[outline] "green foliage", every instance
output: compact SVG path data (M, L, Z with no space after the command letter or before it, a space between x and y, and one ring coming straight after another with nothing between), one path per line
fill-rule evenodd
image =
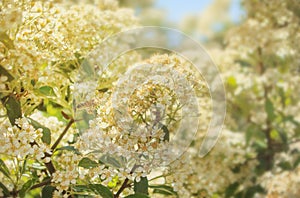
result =
M42 125L38 122L30 118L28 118L30 121L32 125L35 129L37 129L41 128L43 130L43 134L42 138L41 138L43 142L49 145L51 144L51 133L50 129Z
M113 194L108 187L106 187L100 184L91 184L90 183L89 188L98 195L100 195L104 198L113 198Z
M14 46L13 40L4 32L0 31L0 42L2 42L8 49L12 49L16 48ZM1 73L1 69L0 71Z
M71 151L75 153L76 154L80 155L81 153L77 150L79 149L77 149L73 146L62 146L64 147L57 148L56 151ZM94 161L91 163L96 163Z
M151 185L148 187L153 189L153 193L161 194L167 196L174 196L178 197L177 191L176 193L173 188L174 187L172 187L168 185Z
M7 77L9 82L13 80L14 78L1 64L0 66L0 74L1 74Z
M6 186L0 181L0 188L1 188L4 195L5 196L7 196L8 197L10 193Z
M162 140L166 141L170 141L170 133L167 127L168 126L162 125L161 129L162 129L165 135L164 134L164 139Z
M265 108L266 113L267 111L268 119L272 121L275 119L274 106L272 102L269 98L266 99Z
M5 107L7 111L7 115L11 124L14 125L15 125L15 123L16 119L21 118L22 114L21 106L20 102L16 97L16 96L12 94L8 96L1 99L1 100Z
M116 168L121 168L122 164L122 158L113 157L109 155L104 155L98 160L102 163L108 165L110 165Z
M38 91L39 93L45 96L54 97L56 97L56 95L53 88L49 86L43 86L39 88Z
M89 168L93 168L98 166L99 164L96 162L86 157L85 157L81 159L78 165L78 166L89 169Z
M36 181L36 179L33 179L29 180L24 184L23 185L19 192L19 196L21 197L25 197L26 192L33 186Z
M147 177L141 177L139 182L138 183L135 179L134 184L134 192L137 193L148 195L149 194L148 191L148 181Z
M237 190L239 186L239 184L240 183L236 182L232 184L231 184L226 188L225 195L226 198L229 198L233 196Z
M41 192L41 198L46 198L53 197L53 192L55 191L55 187L53 186L47 185L44 187L43 188Z
M8 168L2 159L0 159L0 171L8 178L10 178L10 172Z

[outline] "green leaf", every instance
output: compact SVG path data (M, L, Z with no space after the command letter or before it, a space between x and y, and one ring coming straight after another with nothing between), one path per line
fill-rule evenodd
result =
M0 67L0 73L1 75L5 75L8 79L9 82L13 80L14 78L1 64Z
M236 183L231 184L226 188L225 195L226 198L232 197L235 193L239 186L239 183L238 182L234 182Z
M267 98L265 105L265 110L267 113L268 119L272 121L273 120L275 119L274 108L274 106L270 99Z
M10 178L10 173L8 168L2 159L0 159L0 170L6 177Z
M56 188L52 186L48 185L47 185L44 187L43 188L41 192L41 196L42 198L46 198L53 197L53 192L54 192Z
M9 196L10 193L6 186L1 182L0 183L0 188L1 188L4 195L5 196Z
M12 94L6 97L2 98L2 102L4 105L7 111L7 115L11 124L14 125L15 125L16 118L17 119L22 117L21 105L19 100L15 97L16 96Z
M94 69L89 62L86 59L82 61L81 66L81 70L80 68L81 73L82 77L81 75L82 79L84 77L91 77L95 75L94 70Z
M91 190L93 190L96 194L100 195L104 198L113 198L113 194L108 187L106 187L100 184L90 184L89 186Z
M12 49L16 48L14 46L13 40L10 39L8 35L4 32L0 32L0 40L8 49Z
M288 161L285 161L281 162L277 165L284 170L292 170L293 168L293 167Z
M88 185L76 185L72 187L73 190L77 192L87 192L91 190Z
M168 126L162 125L161 129L162 129L165 134L164 137L163 141L164 140L165 141L169 141L170 139L169 135L170 137L169 133L170 135L170 133L167 127Z
M102 163L111 165L117 168L120 168L121 167L121 163L115 158L110 156L111 155L103 155L103 157L102 155L100 159L99 159Z
M129 195L123 198L151 198L148 196L144 194L136 193L135 194Z
M166 195L173 195L178 196L177 192L174 191L173 187L166 185L153 185L149 186L149 187L155 190L152 192L155 193Z
M38 89L39 93L40 93L46 96L56 96L56 95L52 87L48 86L43 86Z
M255 194L258 194L265 193L265 190L259 185L255 185L257 186L253 186L249 188L248 188L244 196L246 198L250 198L254 197Z
M61 147L56 149L57 151L60 150L72 151L76 154L81 154L78 149L77 149L73 146L63 146L65 147Z
M283 130L285 129L277 128L277 130L283 143L286 145L288 144L288 140L287 133Z
M84 158L82 158L79 163L78 166L89 169L89 168L93 168L98 166L99 164L97 162L90 159L86 157Z
M28 180L22 187L19 192L19 196L21 197L25 197L26 192L34 185L35 181L35 179L30 179L32 180Z
M148 195L148 181L147 177L141 177L140 181L138 183L135 179L134 184L134 191L135 193L139 193Z
M295 169L300 163L300 156L294 161L293 166Z
M49 145L51 144L51 133L50 129L42 125L38 122L30 118L28 118L35 129L37 129L41 128L43 130L43 134L42 138L41 138L43 142Z

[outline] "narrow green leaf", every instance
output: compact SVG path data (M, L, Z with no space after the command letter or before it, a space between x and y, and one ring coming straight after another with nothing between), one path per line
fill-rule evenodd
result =
M265 193L265 189L263 188L259 185L254 185L256 186L251 186L253 187L248 188L244 196L245 198L249 198L254 197L255 194L258 194Z
M44 187L43 188L41 192L41 196L42 198L46 198L53 197L53 192L55 191L55 187L48 185L47 185Z
M27 160L28 156L26 156L23 162L23 164L21 168L20 169L20 175L23 175L24 174L26 170Z
M292 170L293 168L292 164L291 163L287 161L282 161L284 162L281 162L277 165L284 170Z
M10 173L8 168L2 159L0 159L0 170L6 177L10 178Z
M77 192L87 192L91 190L88 185L76 185L72 187L73 190Z
M88 59L87 61L86 59L82 61L81 66L81 71L85 73L82 73L83 76L81 77L89 77L94 75L94 69L88 61Z
M7 115L11 124L14 125L15 125L16 118L17 119L22 117L21 105L19 100L15 97L16 96L12 94L6 97L2 98L2 102L4 105L7 111Z
M96 162L86 157L84 158L82 158L79 163L78 166L89 169L89 168L93 168L98 166L99 164Z
M300 163L300 156L294 161L293 166L293 168L296 168Z
M177 196L178 195L177 192L174 191L173 187L166 185L151 185L148 187L154 189L153 193L156 193L166 195L173 195Z
M288 140L287 133L282 129L279 128L277 129L281 139L284 144L288 144Z
M56 149L57 151L60 150L72 151L73 152L76 154L80 154L79 150L77 149L73 146L63 146L65 147L61 147Z
M139 193L148 195L148 181L147 177L141 177L140 181L138 183L135 179L134 184L134 191L135 193Z
M103 155L102 157L101 155L100 162L101 162L105 164L111 165L117 168L120 168L121 167L121 163L115 158L110 156L111 155Z
M14 46L13 40L10 39L8 35L4 32L0 32L0 40L8 49L12 49L16 48Z
M5 75L8 79L9 82L13 80L14 78L1 64L0 67L0 73L1 75Z
M42 138L41 138L43 142L49 145L51 144L51 133L50 129L42 125L38 122L30 118L28 118L35 129L37 129L41 128L43 130L43 134Z
M234 182L236 183L231 184L226 188L225 195L226 198L232 197L238 188L239 187L239 183L238 182Z
M9 196L10 193L6 186L1 182L0 183L0 188L1 188L4 195L5 196Z
M25 197L26 192L34 185L35 181L35 179L30 179L32 180L29 180L24 184L19 192L19 196L21 197Z
M52 87L48 86L43 86L38 89L39 93L40 93L46 96L56 96L56 95Z
M274 108L274 106L270 99L267 99L265 105L265 110L267 113L267 117L268 115L269 120L271 120L271 121L275 119Z
M167 127L168 126L162 125L161 129L162 129L165 134L164 137L164 141L169 141L170 139L169 135L170 137L170 133Z
M113 198L113 194L108 187L106 187L100 184L90 184L89 186L91 190L93 190L96 194L100 195L104 198Z

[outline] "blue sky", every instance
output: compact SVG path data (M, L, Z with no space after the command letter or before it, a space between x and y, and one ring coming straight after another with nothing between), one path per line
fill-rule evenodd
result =
M213 0L157 0L156 3L156 7L159 8L166 10L166 13L169 20L173 22L178 22L183 17L187 14L194 14L199 13L204 10L209 4L213 2ZM229 11L232 21L237 22L238 22L241 16L244 12L241 7L240 4L240 0L232 0L232 3Z

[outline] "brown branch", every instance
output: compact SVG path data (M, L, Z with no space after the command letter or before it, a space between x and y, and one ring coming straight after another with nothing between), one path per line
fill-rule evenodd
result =
M120 188L114 196L114 198L119 198L120 195L123 191L125 189L131 185L128 184L129 180L130 179L126 178ZM134 170L139 166L135 165L134 166L130 172L131 175L134 171Z
M29 190L32 190L43 186L47 185L51 183L51 179L53 178L49 178L39 183L32 186ZM20 191L19 189L18 191L14 191L9 194L15 195L14 194L17 196Z
M40 183L34 185L29 189L31 190L41 187L47 185L51 183L51 179L53 178L49 178L45 180Z
M119 190L117 192L114 196L114 198L119 198L120 194L124 191L123 190L127 188L128 186L129 179L127 178L126 178L123 183Z
M59 137L56 141L52 146L51 149L54 150L58 145L67 132L68 130L74 122L75 120L72 118L71 118L68 124L63 131Z
M51 175L56 171L54 166L51 160L49 162L45 163L44 163L46 167L50 174ZM43 158L47 157L51 157L51 155L47 153L45 153L45 157Z

